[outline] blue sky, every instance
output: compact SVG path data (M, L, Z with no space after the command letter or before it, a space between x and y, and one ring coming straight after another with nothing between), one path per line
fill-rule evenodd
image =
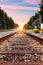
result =
M0 5L2 9L6 12L7 12L8 16L11 16L13 18L14 22L19 24L21 27L29 20L31 16L35 14L36 12L40 10L39 7L40 0L0 0Z

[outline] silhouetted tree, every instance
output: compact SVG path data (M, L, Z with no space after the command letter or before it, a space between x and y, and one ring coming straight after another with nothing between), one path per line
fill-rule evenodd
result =
M4 12L0 7L0 29L10 29L15 28L16 25L11 17L8 16L6 12Z
M31 17L30 18L30 19L24 26L25 29L30 29L31 28L31 24L34 22L36 22L34 21L38 19L40 15L38 11L36 14L35 12L35 15Z
M41 0L40 9L41 19L43 24L43 0Z

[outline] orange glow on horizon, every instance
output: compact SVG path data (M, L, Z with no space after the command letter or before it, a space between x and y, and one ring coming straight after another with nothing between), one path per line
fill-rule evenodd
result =
M23 30L23 26L19 26L19 30Z
M21 30L22 31L23 30L23 26L19 26L17 29L18 31Z

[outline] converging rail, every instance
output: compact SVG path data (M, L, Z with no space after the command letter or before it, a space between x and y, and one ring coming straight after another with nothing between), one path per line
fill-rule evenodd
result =
M37 33L29 32L27 29L26 34L31 36L32 38L37 40L38 41L43 45L43 33Z
M0 32L0 43L4 41L16 33L18 31L10 30L12 31Z
M17 31L9 31L9 32L4 32L4 35L0 35L2 37L0 38L0 43L2 43L0 44L0 59L1 59L0 63L1 65L43 65L43 58L42 58L43 57L43 37L41 38L36 35L37 33L31 33L31 32L27 32L26 30L23 34L22 32L17 32ZM4 60L2 61L2 60ZM6 35L5 35L6 34ZM42 34L43 35L43 34ZM2 44L2 45L1 45Z

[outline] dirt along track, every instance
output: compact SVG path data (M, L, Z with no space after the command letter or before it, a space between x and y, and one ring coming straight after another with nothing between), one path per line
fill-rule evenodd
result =
M43 57L43 53L42 54L40 54L42 52L42 50L40 50L40 48L37 49L37 48L35 48L35 46L41 46L40 42L37 41L31 37L31 36L24 33L17 33L13 35L11 37L1 43L1 45L0 45L0 65L43 65L43 58L42 57ZM39 53L39 51L41 52ZM38 53L39 53L39 54ZM42 57L41 57L42 56Z

